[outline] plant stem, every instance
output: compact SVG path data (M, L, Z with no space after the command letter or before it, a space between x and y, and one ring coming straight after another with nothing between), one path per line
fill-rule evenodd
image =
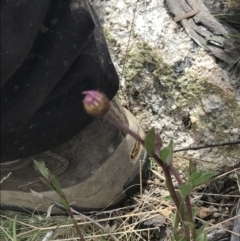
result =
M175 168L171 165L169 167L170 172L173 174L179 185L182 185L183 183L183 182Z
M79 227L75 218L69 205L68 204L67 200L64 194L65 193L61 193L61 195L59 192L59 196L61 197L62 201L62 203L71 219L76 230L79 236L81 241L86 241Z
M123 123L110 113L108 112L104 117L111 123L115 125L118 129L122 130L125 134L129 134L140 143L144 146L144 140L138 135L127 126Z
M159 157L155 154L154 153L151 157L156 161L158 165L162 168L167 181L168 181L168 188L171 196L179 212L180 203L175 191L172 181L172 179L169 171L168 168Z
M193 215L192 212L192 208L189 195L188 194L185 198L185 200L188 216L189 221L188 219L188 221L192 223L194 225ZM192 236L193 241L196 241L196 235L197 237L196 230L194 227L189 227L191 228Z
M150 156L158 163L158 164L163 170L164 174L166 178L169 182L169 191L172 198L178 210L179 210L180 203L176 194L168 168L158 156L155 153ZM108 112L105 116L106 119L113 124L118 128L125 132L125 133L130 135L134 138L140 143L144 146L144 140L127 126L110 113Z
M81 241L86 241L75 219L71 209L69 205L66 197L58 181L49 171L46 167L44 162L38 162L34 160L34 163L37 170L42 174L45 179L44 180L45 183L50 187L57 193L61 200L62 204L66 210L71 219L76 230L79 236Z
M166 178L166 184L169 191L170 195L174 202L177 208L177 214L181 220L182 224L184 228L187 239L190 239L189 229L187 225L184 222L186 219L184 211L180 206L180 202L173 185L171 175L171 171L179 183L180 182L182 185L182 181L178 174L172 166L167 166L154 152L153 154L149 154L157 163L163 170L164 174ZM130 135L134 138L140 143L144 146L144 140L126 125L119 120L109 112L104 117L111 123L115 125L118 129L122 130L125 134L129 134ZM191 203L190 204L190 210L188 210L189 214L189 215L188 219L192 220L192 216ZM190 198L189 201L190 203Z
M192 211L192 208L189 195L188 194L185 198L186 208L187 208L188 220L190 222L193 224L194 223ZM179 185L182 185L183 183L183 182L179 175L173 166L171 166L173 165L169 166L170 172L173 174ZM196 239L196 232L195 228L191 228L192 235L193 241L197 240Z

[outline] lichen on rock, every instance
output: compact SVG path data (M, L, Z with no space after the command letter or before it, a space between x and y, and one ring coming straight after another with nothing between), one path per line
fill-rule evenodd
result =
M156 50L153 49L147 42L139 41L130 49L126 57L124 68L124 76L128 84L130 84L130 81L136 77L142 70L144 68L146 68L155 75L161 74L161 75L165 76L170 74L171 73L171 69L169 65L163 61L163 59L160 54L158 54Z

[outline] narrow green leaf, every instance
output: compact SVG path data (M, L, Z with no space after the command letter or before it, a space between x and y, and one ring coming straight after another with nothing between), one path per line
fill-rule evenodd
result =
M69 208L69 204L68 203L64 198L60 197L61 199L62 204L67 211Z
M155 146L155 133L153 127L147 134L145 137L144 144L146 150L149 155L150 155L154 154Z
M51 176L51 182L55 191L58 193L61 193L62 191L61 187L57 179L52 175Z
M192 161L189 161L188 175L189 177L196 172L197 172L197 167L196 162Z
M198 212L198 208L196 207L192 207L193 218L194 217L195 217Z
M200 177L202 173L202 170L198 171L197 171L193 173L190 177L190 180L194 180Z
M171 140L168 146L161 149L160 153L160 157L162 160L164 162L169 165L172 164L173 156L173 141Z
M16 229L16 225L17 215L16 215L13 222L13 240L16 241L17 241L17 236Z
M195 228L194 224L188 221L184 221L185 224L188 225L191 229Z
M204 230L208 224L207 222L205 223L198 229L197 230L196 235L197 233L197 241L205 241L206 236L206 232Z
M170 153L170 149L167 147L163 147L160 152L160 158L163 159L161 160L165 162L165 161L168 157L168 156Z
M172 201L172 200L171 196L164 196L166 197L162 197L160 198L166 201Z
M45 164L44 162L40 162L33 160L34 163L36 167L43 176L47 179L49 178L49 173L50 175L49 171L45 165Z
M173 150L173 140L171 139L168 146L169 147L172 152Z
M204 231L203 240L204 241L208 241L207 237L207 233L205 232Z
M191 192L192 188L192 187L191 183L187 183L185 184L184 184L179 187L181 194L184 198Z
M35 166L44 177L47 184L57 193L61 200L62 204L68 213L71 218L73 214L67 200L65 195L61 188L60 184L59 183L56 178L52 175L46 167L44 162L40 162L34 161ZM73 223L75 228L78 233L80 238L81 238L82 241L84 238L80 230L74 217L73 216L72 221Z
M204 231L200 233L198 233L197 237L197 241L208 241L207 237L207 233Z
M203 171L199 171L194 173L190 176L189 181L193 186L193 188L194 188L200 185L209 181L209 180L216 174L211 172L207 173L204 173Z
M178 210L177 213L172 216L172 221L174 225L173 229L173 233L177 235L177 232L180 225L179 225L181 221L180 220L180 216Z

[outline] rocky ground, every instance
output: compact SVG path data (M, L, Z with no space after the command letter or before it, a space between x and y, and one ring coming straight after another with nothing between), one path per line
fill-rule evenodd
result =
M230 71L226 64L220 61L194 42L185 31L181 24L173 21L173 16L163 0L147 0L143 1L121 0L102 1L96 0L90 0L96 10L104 29L112 58L120 77L120 86L119 97L123 105L129 109L139 120L146 131L153 126L157 129L166 143L172 138L175 144L175 149L186 147L239 140L240 136L240 76L234 73L234 69ZM224 164L232 165L239 162L240 150L239 145L209 148L193 151L188 151L184 153L191 157L207 161L209 166L214 169ZM213 1L207 3L216 9L219 5Z

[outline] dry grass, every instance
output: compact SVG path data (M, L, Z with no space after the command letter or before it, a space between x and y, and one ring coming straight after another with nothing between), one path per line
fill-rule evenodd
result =
M170 217L174 209L169 201L164 201L154 196L154 190L150 190L145 194L134 196L130 205L130 202L124 207L109 211L97 212L90 215L90 220L83 219L81 215L77 215L75 216L81 229L83 232L86 240L98 241L113 240L108 233L111 233L115 240L127 240L131 241L144 240L143 237L147 240L151 240L151 237L156 236L156 232L160 230L159 226L168 226L171 222ZM1 217L2 221L1 228L1 240L13 240L13 226L15 216L16 218L16 236L18 241L42 240L49 232L53 231L51 238L46 240L78 240L78 237L69 218L64 216L56 217L58 216L46 218L41 215L23 214L7 211L1 211ZM151 228L146 224L151 222L157 226L152 225Z
M117 240L122 241L140 241L144 240L151 241L156 241L163 237L167 240L171 240L171 218L175 211L175 207L172 205L171 201L167 200L168 192L165 187L164 182L164 178L156 165L150 161L149 176L144 180L143 194L137 194L122 207L112 210L92 213L86 218L81 215L75 216L86 240L97 241ZM69 218L65 216L56 216L46 217L45 215L25 214L7 211L1 211L1 228L0 232L2 241L16 240L21 241L30 241L41 240L46 241L55 240L61 241L80 240ZM186 174L188 159L179 157L175 160L184 177ZM230 217L223 222L208 225L207 230L214 228L226 230L223 224L234 219ZM194 204L197 204L202 194L197 191L192 196ZM51 236L46 240L45 237L52 232ZM196 218L203 223L206 221ZM15 231L14 226L16 227L16 233ZM231 233L231 230L226 231ZM233 170L231 173L237 171ZM238 186L240 187L239 181Z

